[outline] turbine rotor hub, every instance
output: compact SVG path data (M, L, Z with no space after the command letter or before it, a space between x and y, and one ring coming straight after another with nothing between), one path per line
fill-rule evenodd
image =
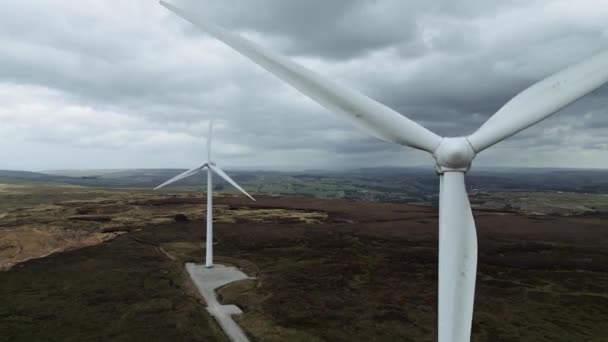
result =
M439 145L434 152L433 155L437 163L436 168L439 174L450 171L458 171L465 172L469 169L473 159L475 158L476 154L469 141L464 137L457 137L453 138L443 138Z

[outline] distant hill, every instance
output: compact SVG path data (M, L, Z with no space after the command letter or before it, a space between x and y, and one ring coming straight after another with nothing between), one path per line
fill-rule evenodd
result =
M58 170L43 172L14 171L0 170L0 183L41 183L75 185L97 187L153 187L185 170L177 169L129 169L127 170ZM195 186L199 184L203 184L204 179L202 175L197 175L181 181L179 186Z
M320 170L297 172L253 171L227 171L231 176L247 190L257 193L276 195L283 195L406 203L416 203L427 204L436 202L437 197L438 179L432 170L425 168L415 168L380 167L355 169L347 171L324 171ZM513 168L508 169L478 168L471 170L467 178L467 186L469 190L477 189L491 191L573 192L582 193L608 194L608 170L547 169ZM0 183L34 183L63 184L96 187L151 188L184 171L183 169L124 169L120 170L58 170L41 173L18 171L0 171ZM203 188L206 181L204 173L180 181L173 187L188 190L199 190ZM235 191L218 177L214 188L219 191Z
M18 183L39 183L62 184L68 184L66 183L71 178L59 175L52 175L44 173L31 172L25 171L0 170L0 183L7 183L11 184Z

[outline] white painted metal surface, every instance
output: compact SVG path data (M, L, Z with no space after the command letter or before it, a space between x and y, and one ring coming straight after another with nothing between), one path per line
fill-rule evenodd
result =
M158 186L153 189L156 190L178 181L185 178L189 177L199 172L205 167L207 163L203 163L205 164L190 169L170 179Z
M209 124L209 133L207 139L207 157L209 158L205 163L201 165L186 171L154 188L156 190L202 171L206 169L207 171L207 207L206 230L206 256L205 265L209 268L213 267L213 216L212 203L213 191L212 172L214 172L248 197L255 201L255 199L241 187L212 161L210 160L211 154L211 146L213 123L212 119Z
M608 51L604 51L578 64L557 73L531 86L516 96L507 103L475 132L468 138L477 153L541 121L603 85L608 81Z
M413 147L432 153L436 161L436 170L440 177L440 205L439 216L440 234L439 279L439 342L465 342L470 340L477 256L477 242L474 222L465 188L464 177L477 153L542 120L608 82L608 51L550 77L532 86L511 100L473 134L467 137L442 138L407 118L359 93L325 79L316 73L227 30L194 16L183 10L161 0L162 5L239 52L326 108L348 119L356 126L383 140Z
M354 125L380 139L432 152L439 143L441 138L418 124L389 108L359 93L324 78L320 75L286 58L261 47L254 43L211 23L203 21L176 7L162 0L161 4L203 30L211 34L295 88L332 112L338 114L351 121Z
M231 178L222 170L218 167L219 166L209 164L208 167L225 180L238 190L248 197L252 200L254 201L256 200L241 187Z
M209 125L208 133L207 138L207 161L211 161L211 152L212 136L213 126L214 120L210 120Z
M213 213L212 200L213 196L212 177L212 172L208 167L207 172L207 200L206 235L206 257L205 264L207 268L213 267Z
M475 226L465 186L463 171L447 171L442 175L442 186L439 211L440 211L439 238L439 266L438 309L439 341L468 341L470 337L474 300L477 258L477 240Z

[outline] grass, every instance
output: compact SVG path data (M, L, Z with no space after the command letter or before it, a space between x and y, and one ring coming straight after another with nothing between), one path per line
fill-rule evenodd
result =
M304 234L294 227L249 227L241 229L225 226L219 252L253 262L261 269L260 282L251 290L228 287L221 291L225 300L246 308L242 323L248 330L266 338L266 332L259 332L258 325L270 321L285 331L298 336L312 336L328 341L390 341L395 340L434 341L436 328L436 294L437 264L436 235L426 233L404 233L387 238L354 224L331 229L326 225L308 225ZM606 241L606 234L598 233L603 238L596 241L573 242L555 234L546 234L541 241L530 236L515 244L512 239L481 234L479 273L472 341L604 341L608 332L608 251L602 241ZM581 220L571 234L583 236L589 233ZM551 227L556 221L539 221L530 219L531 224ZM287 336L274 332L272 341L287 340ZM402 223L395 222L394 230L403 229ZM274 230L283 231L283 235L273 235Z
M226 216L235 220L215 225L216 261L237 265L256 279L239 282L219 289L222 303L239 305L245 313L237 319L253 341L434 341L436 335L437 257L436 213L428 208L306 199L276 199L260 197L254 204L242 198L218 197L219 222ZM0 341L81 341L96 340L129 341L225 341L224 337L206 311L183 270L183 262L203 260L204 224L201 217L192 221L148 226L144 229L130 232L104 244L70 251L27 262L0 274ZM542 217L485 214L478 219L480 255L472 341L604 341L608 333L608 238L602 218L586 217ZM168 213L170 208L183 209L178 199L165 200L141 200L138 206Z
M37 185L27 184L0 184L0 214L16 209L30 208L41 205L57 204L75 202L82 202L89 201L94 203L100 201L124 201L133 198L162 196L162 194L148 189L110 188L96 188L66 185L49 185L41 184ZM176 196L188 196L187 193L173 194Z
M471 201L480 207L489 208L506 208L520 212L532 214L569 215L591 214L608 213L608 195L604 194L592 194L560 192L533 192L515 191L513 192L485 192L473 194Z
M195 291L191 290L181 263L169 259L154 246L134 240L159 239L164 235L183 234L179 226L173 226L170 231L159 228L132 233L105 244L54 255L46 258L31 261L0 274L0 341L88 341L101 340L124 341L211 341L222 341L226 339L205 310Z

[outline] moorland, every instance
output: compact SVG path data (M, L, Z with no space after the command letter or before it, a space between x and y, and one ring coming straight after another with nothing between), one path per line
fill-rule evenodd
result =
M204 256L205 195L188 186L155 193L142 187L93 187L45 180L10 181L0 187L0 340L21 341L149 340L222 341L227 340L204 308L204 303L184 271L184 262L200 262ZM238 305L244 313L236 319L253 341L434 341L436 328L437 254L437 210L432 204L386 203L349 198L330 199L307 196L256 193L255 187L244 186L258 198L256 202L228 193L217 195L214 208L216 261L238 267L255 279L231 284L218 291L222 303ZM479 259L472 341L603 341L608 334L608 262L607 195L582 191L523 189L479 189L471 187L470 192L477 221L479 240ZM90 176L52 176L75 178Z

